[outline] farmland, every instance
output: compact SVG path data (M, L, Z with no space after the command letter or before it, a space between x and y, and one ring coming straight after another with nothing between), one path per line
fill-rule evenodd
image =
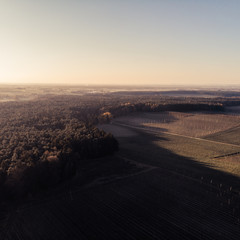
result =
M139 129L143 129L148 132L158 134L163 140L154 141L154 144L162 148L167 149L179 155L192 158L201 163L206 164L210 167L233 174L240 177L240 165L239 161L229 161L227 165L225 161L221 160L229 155L239 154L240 150L239 132L240 130L239 126L240 120L238 115L222 114L190 113L166 112L163 113L139 113L115 119L115 123L118 125L128 126ZM210 132L216 132L211 135Z
M118 92L100 93L103 89L96 89L95 93L85 89L84 96L80 89L66 89L58 87L54 95L52 90L47 94L39 92L38 99L1 103L2 148L1 152L1 191L7 195L1 194L0 205L0 240L29 239L176 239L238 239L240 232L240 189L239 185L240 169L240 155L239 132L240 116L237 112L238 98L203 98L167 97L157 94L137 92L125 93ZM225 112L225 105L229 106ZM24 162L23 172L21 166ZM178 113L174 109L180 109Z
M218 132L217 133L206 136L205 135L205 139L207 139L215 141L223 142L232 144L236 144L239 145L240 143L240 137L239 139L240 133L240 127L234 127L229 129L228 129L224 131Z
M227 115L221 114L192 113L168 112L163 112L161 113L139 113L126 116L117 119L117 121L127 123L127 124L141 126L155 128L159 129L164 132L169 132L195 137L200 137L226 130L240 125L240 116Z
M83 187L77 185L78 180L74 178L74 184L66 191L57 193L39 200L31 201L20 206L12 212L5 224L5 230L1 239L75 239L198 239L238 239L240 231L239 226L239 178L211 168L206 164L202 164L195 159L177 154L161 145L164 142L169 143L171 139L167 139L165 135L150 133L134 129L129 129L137 134L118 138L121 147L117 155L109 158L108 162L116 163L121 160L128 160L142 164L141 168L132 164L131 168L123 163L121 169L126 169L123 173L116 169L111 173L104 171L105 181L94 181L94 184ZM214 156L217 151L217 146L209 155ZM116 131L123 130L117 127ZM223 154L225 150L217 154ZM207 149L201 158L205 156Z

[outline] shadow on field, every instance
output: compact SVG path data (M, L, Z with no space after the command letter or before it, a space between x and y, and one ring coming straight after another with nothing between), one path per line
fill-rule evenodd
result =
M203 180L204 182L208 182L214 185L222 184L221 186L225 185L233 188L240 193L239 178L228 173L218 170L210 168L207 164L199 162L192 158L182 156L175 153L167 149L161 147L155 144L155 142L160 141L168 141L170 140L160 135L159 137L160 133L155 134L151 133L147 133L143 131L134 129L138 134L135 136L124 138L118 138L120 145L120 152L126 156L142 163L147 164L164 169L169 170L176 171L180 173L194 178Z
M91 180L103 177L111 179L84 189L79 188L82 178L78 177L69 183L69 190L63 188L62 193L46 200L27 203L13 214L5 229L4 235L0 236L2 240L27 239L63 239L117 239L210 239L239 239L240 230L239 225L239 178L211 168L192 159L180 156L155 144L156 141L168 141L161 136L135 130L137 134L127 137L118 137L120 149L114 156L105 158L96 160L97 164L92 163L85 166L84 173L91 172ZM144 172L123 159L127 159L153 167L151 171ZM122 176L114 179L115 175Z

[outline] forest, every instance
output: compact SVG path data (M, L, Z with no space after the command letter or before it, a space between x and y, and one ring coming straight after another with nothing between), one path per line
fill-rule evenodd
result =
M0 154L0 183L1 191L5 191L4 196L20 196L39 191L54 186L75 175L79 168L81 168L81 160L94 158L112 154L118 150L118 142L111 133L106 133L95 126L99 123L103 123L110 122L112 118L125 115L129 113L135 112L192 111L209 111L213 112L224 111L224 105L235 105L237 100L230 98L231 102L219 99L193 98L177 97L161 97L153 95L150 96L145 94L128 96L118 93L114 94L87 94L83 96L69 95L60 95L54 96L42 95L35 100L16 102L2 102L0 110L0 141L1 145Z
M185 91L173 96L169 93L124 91L81 91L65 89L64 95L59 88L54 95L53 90L38 92L35 88L27 93L22 88L17 100L11 96L12 101L7 101L7 92L0 106L0 239L100 239L141 239L156 239L156 235L168 239L179 239L179 232L182 239L239 239L239 198L240 194L239 183L240 169L239 165L240 157L239 137L240 99L235 96L228 97L204 93L195 96Z
M66 99L58 100L47 100L42 100L44 101L15 103L1 103L1 110L0 135L1 148L0 155L0 178L1 190L6 193L1 195L9 197L17 195L20 196L46 189L57 184L74 175L81 164L81 160L94 158L103 156L107 154L111 154L118 149L118 143L111 134L101 131L89 123L87 119L91 113L90 109L81 112L79 118L74 118L74 111L69 108Z

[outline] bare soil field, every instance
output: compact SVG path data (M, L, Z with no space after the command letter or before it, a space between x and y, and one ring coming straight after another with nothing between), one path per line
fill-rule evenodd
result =
M217 133L206 136L203 138L215 141L223 142L228 143L240 145L240 127L234 127L229 129L228 129L224 131L218 132Z
M171 151L178 155L189 157L195 160L200 163L206 164L209 167L217 169L221 169L220 170L240 177L240 162L236 161L227 163L217 156L222 156L239 152L240 150L240 146L238 147L227 145L219 144L217 141L216 143L212 142L203 141L196 139L192 139L179 136L175 136L164 134L159 135L164 138L164 140L154 141L154 145L155 144L163 148Z
M232 161L227 164L226 165L226 161L222 161L221 156L239 155L240 151L240 146L230 144L226 142L215 141L214 139L205 139L186 136L165 132L161 132L158 128L150 128L143 126L141 127L137 126L129 125L130 128L143 130L151 134L155 134L156 138L152 143L162 148L170 151L180 156L187 157L193 159L197 162L206 165L211 168L220 170L227 173L240 177L240 163L237 161ZM115 124L123 124L117 122Z
M138 113L116 119L117 122L123 122L132 125L139 126L143 126L147 127L156 128L162 131L180 134L188 136L197 137L202 137L207 135L216 133L220 131L224 131L230 128L234 127L239 126L240 122L240 116L227 115L223 114L216 114L194 113L190 113L168 112L164 112L160 113Z
M121 178L112 179L110 169L102 174L106 177L108 175L110 180L83 188L77 185L77 178L68 190L41 200L30 201L12 210L5 222L4 233L0 236L2 240L29 239L105 239L166 239L239 239L240 231L240 216L239 207L240 195L239 178L211 168L207 165L190 157L182 156L169 149L174 149L173 145L184 140L177 137L167 138L169 135L149 133L143 131L132 129L137 132L135 136L119 137L120 148L117 158L126 158L147 166L152 166L151 171L136 171L136 168L121 168L133 173ZM228 152L233 149L224 150L216 146L208 156L211 157ZM204 159L207 155L207 151L215 146L200 146L198 151L205 151L199 158ZM190 147L194 148L199 144L186 141L183 152L187 152ZM108 159L114 164L114 157ZM165 148L169 143L172 147Z
M229 173L230 172L235 175L239 175L240 169L240 154L235 154L237 155L224 156L220 156L218 159L219 163L220 162L223 169L229 169Z

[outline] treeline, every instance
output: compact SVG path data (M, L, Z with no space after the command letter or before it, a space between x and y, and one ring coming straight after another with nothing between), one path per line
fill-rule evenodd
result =
M223 101L223 104L226 106L240 106L240 100L229 100L227 101Z
M153 112L174 111L182 112L203 111L210 111L215 112L224 111L224 106L221 104L210 104L204 103L200 104L184 103L172 103L168 104L148 103L138 103L134 104L128 103L124 103L126 104L120 104L122 105L112 107L106 110L110 113L112 117L115 117L124 115L135 112Z

